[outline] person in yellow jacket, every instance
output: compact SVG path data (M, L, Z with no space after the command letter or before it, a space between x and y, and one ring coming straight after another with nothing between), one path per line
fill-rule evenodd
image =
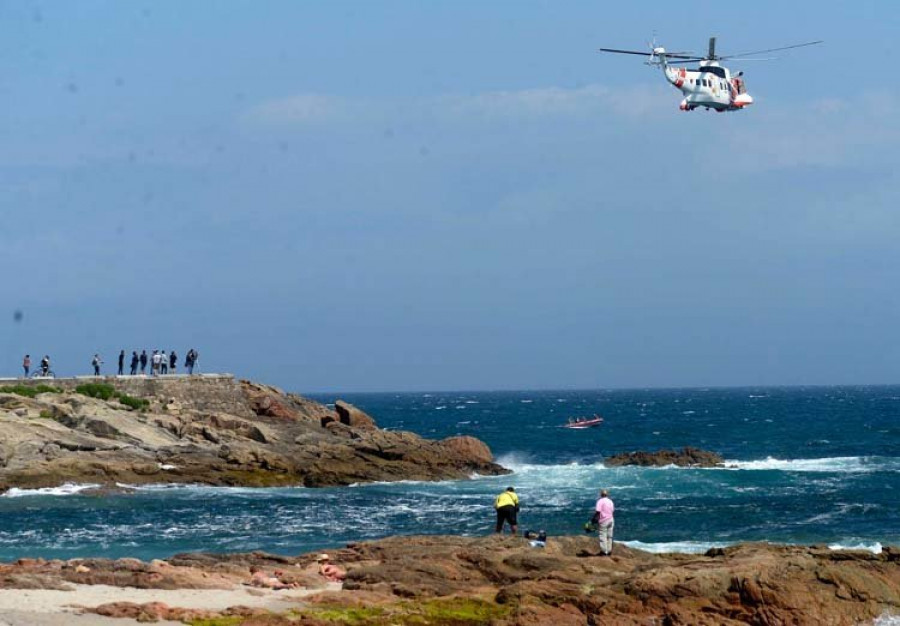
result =
M503 492L496 497L494 505L497 514L496 529L496 533L502 533L504 525L507 521L510 526L512 535L517 535L517 514L519 510L519 499L513 487L509 487Z

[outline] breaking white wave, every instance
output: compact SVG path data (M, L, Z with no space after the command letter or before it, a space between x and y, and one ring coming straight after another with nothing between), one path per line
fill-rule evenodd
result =
M66 483L61 486L33 489L10 488L2 497L12 498L30 496L64 496L73 495L86 490L100 487L100 484L84 484Z
M837 543L828 545L829 550L841 551L843 550L862 551L867 551L877 555L882 553L882 546L881 542L867 543L860 542L852 545L845 545Z
M886 611L881 615L875 619L872 626L900 626L900 615L891 614Z
M796 472L843 472L858 473L894 469L900 464L897 459L893 459L874 457L839 457L804 459L778 459L771 456L763 460L744 461L732 460L725 461L725 469L740 470L772 470Z
M653 553L673 553L700 554L704 553L710 549L726 547L731 544L719 542L694 542L690 541L678 542L669 542L647 543L639 541L622 541L621 543L631 548Z
M601 461L594 463L584 464L574 461L567 464L556 464L550 465L531 462L529 455L521 453L510 453L497 457L496 462L502 466L510 470L515 474L538 473L543 476L549 476L555 471L561 470L565 472L567 470L588 468L591 469L607 469Z

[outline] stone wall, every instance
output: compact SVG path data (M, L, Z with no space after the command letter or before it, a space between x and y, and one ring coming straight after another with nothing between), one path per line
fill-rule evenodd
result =
M112 385L117 391L139 398L158 399L167 402L174 402L185 408L214 412L223 412L238 416L249 417L253 415L247 399L238 381L230 374L202 374L198 375L126 376L89 376L69 378L39 379L0 379L0 392L7 386L19 385L34 386L44 384L72 392L79 385L87 383L103 383Z

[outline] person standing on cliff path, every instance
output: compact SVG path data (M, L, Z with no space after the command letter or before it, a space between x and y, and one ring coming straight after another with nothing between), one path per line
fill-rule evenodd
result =
M31 362L30 355L26 354L23 360L24 378L28 378L31 366Z
M125 352L123 348L120 352L118 359L118 366L117 375L121 376L124 375L124 370Z
M517 514L519 510L519 499L513 487L509 487L495 499L494 507L497 515L495 533L502 533L504 525L508 521L511 530L511 534L515 536L517 533Z
M154 350L151 357L151 375L155 376L159 374L160 359L159 350Z
M136 375L137 370L140 359L136 351L133 351L132 353L130 365L130 375L132 376Z
M94 376L100 376L100 365L102 364L102 360L100 359L99 354L95 353L92 360L92 364L94 371Z
M175 374L177 369L177 356L176 351L172 350L169 355L169 365L170 373Z
M148 358L146 350L142 350L142 352L139 358L140 362L140 369L141 375L145 375L146 365L147 367Z
M614 519L614 503L609 497L609 491L604 489L600 491L600 497L596 503L595 509L597 513L598 535L601 551L604 556L608 556L612 553L613 541Z
M189 375L193 375L193 370L198 357L198 353L195 349L191 348L186 355L185 360L185 366Z
M168 374L168 357L164 349L160 354L160 374Z

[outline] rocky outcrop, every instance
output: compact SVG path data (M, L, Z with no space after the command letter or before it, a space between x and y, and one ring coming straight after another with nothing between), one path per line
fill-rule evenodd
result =
M130 559L81 559L69 561L22 560L12 564L0 564L0 588L67 589L72 583L129 586L152 589L226 589L249 582L252 568L259 568L284 583L323 591L303 598L307 604L284 616L268 615L262 623L269 625L336 623L345 614L352 623L378 625L401 623L525 625L570 624L773 625L777 624L850 626L869 622L880 615L900 614L900 550L888 547L880 554L860 551L836 552L823 547L746 544L696 555L647 553L616 545L611 557L599 556L594 537L551 537L544 548L533 548L523 539L499 536L479 537L432 536L391 538L330 551L332 561L348 572L341 591L327 591L311 555L288 557L260 553L225 555L187 554L148 563ZM150 619L192 619L224 616L248 617L255 613L237 606L220 613L191 613L196 609L155 604L116 603L90 609L103 615ZM316 619L324 613L330 617L322 623Z
M126 379L127 392L111 386L115 394L107 400L86 396L59 382L56 387L31 394L5 393L0 383L0 489L47 487L74 481L104 485L170 482L257 486L295 485L324 486L370 481L465 478L474 474L507 473L493 461L490 450L477 440L462 442L456 437L443 442L424 439L412 433L380 430L372 418L352 405L338 402L339 411L266 385L223 377L197 379L198 397L190 396L191 378L145 381ZM147 395L131 396L143 390Z
M711 551L705 555L655 555L616 545L613 557L599 557L595 540L587 537L550 538L546 548L531 548L526 541L511 538L407 537L355 545L340 554L349 570L344 589L390 594L394 599L474 596L489 599L508 610L506 617L492 621L497 624L741 624L858 624L888 611L900 612L900 551L891 548L878 555L867 552L834 552L824 548L751 544Z
M612 455L604 459L604 464L609 467L630 465L659 467L673 465L683 467L717 467L723 464L723 458L717 453L690 447L686 447L680 450L661 450L653 452L642 451Z

